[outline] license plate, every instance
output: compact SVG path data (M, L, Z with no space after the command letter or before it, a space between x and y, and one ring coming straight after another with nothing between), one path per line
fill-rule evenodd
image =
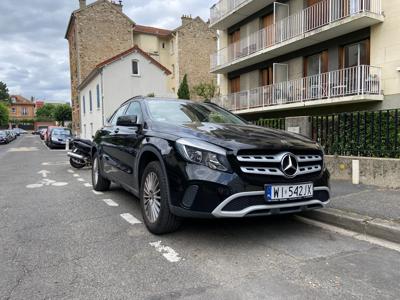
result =
M307 184L285 185L265 185L265 197L268 202L276 201L293 200L298 199L309 198L313 196L313 183L305 183Z

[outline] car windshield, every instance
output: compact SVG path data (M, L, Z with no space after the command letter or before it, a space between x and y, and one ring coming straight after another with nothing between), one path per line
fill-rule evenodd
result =
M0 131L0 136L4 137L5 135L6 137L6 133L2 131Z
M71 135L71 131L69 129L57 128L52 130L52 134L58 136L69 136Z
M146 103L152 120L177 124L198 123L202 123L206 122L213 123L223 123L245 125L244 121L236 116L222 109L215 105L206 103L197 103L181 101L161 100L151 100Z

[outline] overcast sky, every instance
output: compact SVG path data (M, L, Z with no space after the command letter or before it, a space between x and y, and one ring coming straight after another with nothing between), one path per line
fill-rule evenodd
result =
M70 85L68 44L64 37L66 29L71 12L79 6L79 0L0 0L0 80L7 84L11 94L20 94L28 98L33 97L50 101L70 101ZM216 0L123 0L124 12L134 21L139 24L172 29L180 25L180 18L182 14L189 14L202 17L206 21L209 17L209 9ZM87 0L88 4L95 1Z

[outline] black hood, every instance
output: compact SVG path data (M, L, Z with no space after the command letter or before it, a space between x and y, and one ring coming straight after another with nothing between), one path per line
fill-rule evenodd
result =
M152 130L175 136L177 138L194 138L203 140L213 144L218 145L230 150L236 151L246 149L292 150L301 150L305 149L312 150L320 150L319 145L313 141L300 135L291 133L285 131L272 129L251 125L224 124L210 123L193 123L181 125L176 125L154 122L152 125Z

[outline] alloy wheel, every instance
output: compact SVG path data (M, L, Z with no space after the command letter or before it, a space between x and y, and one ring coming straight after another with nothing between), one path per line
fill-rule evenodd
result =
M93 184L96 185L98 181L99 174L98 165L98 160L96 156L94 159L92 168L93 172L93 182L94 180Z
M150 172L146 177L144 185L143 195L144 199L144 208L146 216L151 223L155 223L159 217L161 205L161 194L159 180L157 174L154 172Z

